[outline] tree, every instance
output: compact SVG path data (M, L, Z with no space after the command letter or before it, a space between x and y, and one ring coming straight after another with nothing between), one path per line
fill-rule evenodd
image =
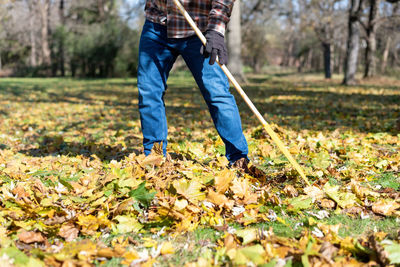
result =
M397 37L390 33L397 31L395 29L400 27L400 20L395 18L400 8L400 3L395 3L392 5L392 9L391 14L386 15L391 19L386 21L383 25L383 31L380 31L383 36L384 42L385 44L383 54L382 54L381 73L385 73L390 53L394 43L395 43L396 38Z
M44 64L48 68L51 64L51 52L49 44L49 29L50 7L50 0L36 0L37 7L40 14L41 24L41 36L42 58L42 64Z
M241 9L243 45L243 61L252 68L255 73L261 72L263 66L267 63L268 57L268 42L266 38L266 33L267 29L266 25L268 21L275 17L273 13L277 6L275 2L279 2L274 0L250 0L242 2L243 8Z
M311 27L314 31L321 44L323 55L325 78L330 79L332 75L333 64L333 52L335 40L337 36L338 31L341 27L341 23L340 16L342 12L340 2L340 0L328 0L324 1L308 0L300 0L298 5L302 8L301 15L301 19L303 24L303 28Z
M378 24L379 13L378 11L381 0L369 0L369 12L368 21L366 25L362 24L364 26L366 33L366 40L365 59L365 63L364 78L374 76L376 73L376 32Z
M26 0L27 6L28 4L29 16L29 35L31 51L30 56L30 64L32 67L36 67L37 65L37 55L36 46L35 27L35 16L36 16L34 8L33 2L29 0Z
M234 76L238 77L238 80L245 81L246 79L243 72L243 67L241 55L242 42L241 41L241 15L240 8L241 0L236 0L232 12L230 23L228 25L228 35L227 41L229 56L229 61L228 66Z
M64 49L65 41L63 37L62 39L59 43L59 65L61 73L61 76L65 77L65 53ZM62 33L62 37L66 36L65 35L64 32L66 25L65 8L65 4L64 0L60 0L59 7L59 17L61 25L60 30L61 28Z
M357 69L358 61L358 56L360 44L360 18L362 14L363 0L351 0L350 4L348 20L348 32L347 47L345 63L344 76L343 84L347 85L351 85L356 83L356 79L355 77Z
M390 20L390 17L384 17L380 18L379 12L379 8L381 5L381 0L368 0L369 8L367 23L363 23L361 20L361 24L364 28L366 33L366 38L365 61L364 78L372 77L376 75L376 67L377 61L376 57L377 43L377 39L376 37L379 24L386 20ZM397 5L396 3L400 2L399 0L388 0L386 1L395 5L394 9ZM387 46L389 46L392 38L388 35L387 42ZM383 56L385 57L385 53Z

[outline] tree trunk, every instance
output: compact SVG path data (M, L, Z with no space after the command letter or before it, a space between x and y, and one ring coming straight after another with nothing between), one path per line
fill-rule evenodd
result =
M393 68L394 68L397 62L398 62L398 57L396 49L391 56L390 59L391 59L390 62L390 67Z
M364 78L371 77L376 74L376 33L377 25L378 11L380 0L369 0L370 8L369 17L367 26L366 31L367 36L366 40L367 42L367 46L365 52L365 64Z
M284 54L283 58L282 63L281 65L285 67L291 67L292 59L294 45L293 38L289 38L288 43L287 50Z
M391 36L388 36L386 42L385 48L383 53L381 69L381 73L384 73L386 69L389 53L391 41Z
M237 0L234 5L232 12L230 21L228 25L228 34L227 43L229 55L229 61L228 66L232 73L237 78L242 81L247 81L243 73L243 67L241 55L241 19L240 4L240 0Z
M59 39L61 39L59 43L59 65L61 73L61 76L64 77L65 75L65 61L64 42L64 35ZM59 11L60 22L61 22L63 30L65 29L65 24L64 5L64 0L60 0Z
M329 43L325 43L325 42L321 45L323 46L324 62L324 66L325 78L327 79L331 79L332 75L331 61L332 49L332 45Z
M51 63L51 53L48 40L49 38L49 23L48 25L49 19L48 17L50 5L50 0L42 0L44 1L39 0L39 6L38 4L39 11L41 15L41 28L42 46L42 50L43 62L42 62L46 67L50 67Z
M357 83L355 77L357 69L358 62L359 42L360 37L359 20L361 12L363 0L351 0L351 4L349 12L348 31L347 47L345 63L344 76L343 84L349 85Z
M30 39L31 51L30 60L30 64L32 67L36 67L37 66L37 62L36 53L37 55L36 48L36 44L34 28L34 21L35 15L34 9L32 5L32 1L28 0L27 0L29 11L29 25Z
M312 64L313 54L313 50L311 47L308 52L307 59L306 69L309 71L312 69Z
M97 0L97 4L99 16L99 21L103 21L105 16L104 4L103 0Z
M339 74L343 73L343 64L344 66L343 59L343 52L342 48L339 49L338 62L338 74Z
M307 59L306 54L305 56L303 52L303 55L300 56L299 61L299 65L297 69L297 70L299 73L304 72L304 70Z

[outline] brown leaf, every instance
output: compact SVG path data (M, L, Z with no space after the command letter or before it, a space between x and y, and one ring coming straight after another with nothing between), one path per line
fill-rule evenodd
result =
M41 193L41 194L45 194L47 191L47 190L45 186L41 181L42 180L36 179L34 181L33 187L32 185L33 191L37 191Z
M64 238L67 242L70 242L76 239L78 235L79 231L72 223L67 223L69 224L64 224L60 229L58 234L59 236Z
M316 186L309 186L305 188L304 187L304 192L310 197L315 200L318 200L323 198L324 196L324 192Z
M22 183L18 183L16 187L12 190L12 192L18 199L27 198L29 197L29 193L27 192L26 191L23 184Z
M327 260L330 264L334 264L333 258L337 253L339 250L339 249L329 242L323 242L319 251L320 254L321 252L321 256Z
M389 255L378 241L375 235L371 235L368 240L371 247L376 253L378 260L381 264L382 266L386 266L389 265Z
M355 215L360 215L361 213L362 211L363 213L363 208L356 206L354 206L347 209L344 209L343 212Z
M238 245L235 238L232 234L227 233L224 239L224 245L227 251L231 249L234 249L238 247Z
M286 193L285 194L291 197L297 197L298 195L298 191L291 185L286 185L284 189L282 190Z
M234 201L232 200L228 200L228 199L225 195L217 193L214 191L210 189L208 193L207 197L210 202L215 204L219 206L223 206L230 210L231 209L232 209L234 205Z
M322 208L327 209L333 209L336 205L336 204L333 200L327 199L322 199L319 204Z
M107 247L108 248L101 248L97 250L97 255L98 257L111 258L115 256L118 256L112 249Z
M23 231L18 234L18 238L20 241L28 244L38 242L44 242L45 240L43 236L40 232L27 231Z
M47 225L53 225L65 223L64 222L68 219L64 216L55 216L51 218L48 218L43 222Z
M372 209L373 212L379 214L387 216L390 216L396 209L400 208L400 204L392 200L388 200L382 199L377 202L373 204Z
M120 214L124 211L128 209L132 208L132 206L136 201L136 200L132 198L128 198L119 204L115 210L114 213L115 216Z
M138 163L143 167L147 166L148 165L160 166L164 159L163 156L159 155L151 154L149 155L143 159L144 160Z

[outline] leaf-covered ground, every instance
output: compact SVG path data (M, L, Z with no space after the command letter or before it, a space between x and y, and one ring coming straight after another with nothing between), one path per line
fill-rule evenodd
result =
M163 159L156 146L153 154L146 158L141 153L141 136L138 116L136 80L1 79L0 84L0 266L117 266L121 265L168 266L173 265L204 266L216 265L311 266L366 266L400 264L399 224L400 220L400 142L396 122L400 114L400 81L385 79L367 81L356 87L342 87L339 80L325 81L318 76L308 75L275 74L249 77L249 84L243 87L259 109L306 171L312 186L306 187L296 172L266 134L241 99L237 98L253 164L265 172L267 178L258 178L227 168L223 144L217 135L205 105L193 80L187 73L179 73L170 78L166 99L169 128L169 156Z

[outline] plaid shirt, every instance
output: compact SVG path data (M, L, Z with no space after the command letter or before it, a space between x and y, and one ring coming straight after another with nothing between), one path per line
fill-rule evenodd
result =
M180 0L182 4L202 32L209 30L214 30L224 35L225 33L226 25L229 21L234 2L236 0ZM190 25L186 21L184 17L182 16L172 0L147 0L145 8L146 18L151 21L157 23L167 26L168 36L170 38L183 38L191 36L195 34Z

